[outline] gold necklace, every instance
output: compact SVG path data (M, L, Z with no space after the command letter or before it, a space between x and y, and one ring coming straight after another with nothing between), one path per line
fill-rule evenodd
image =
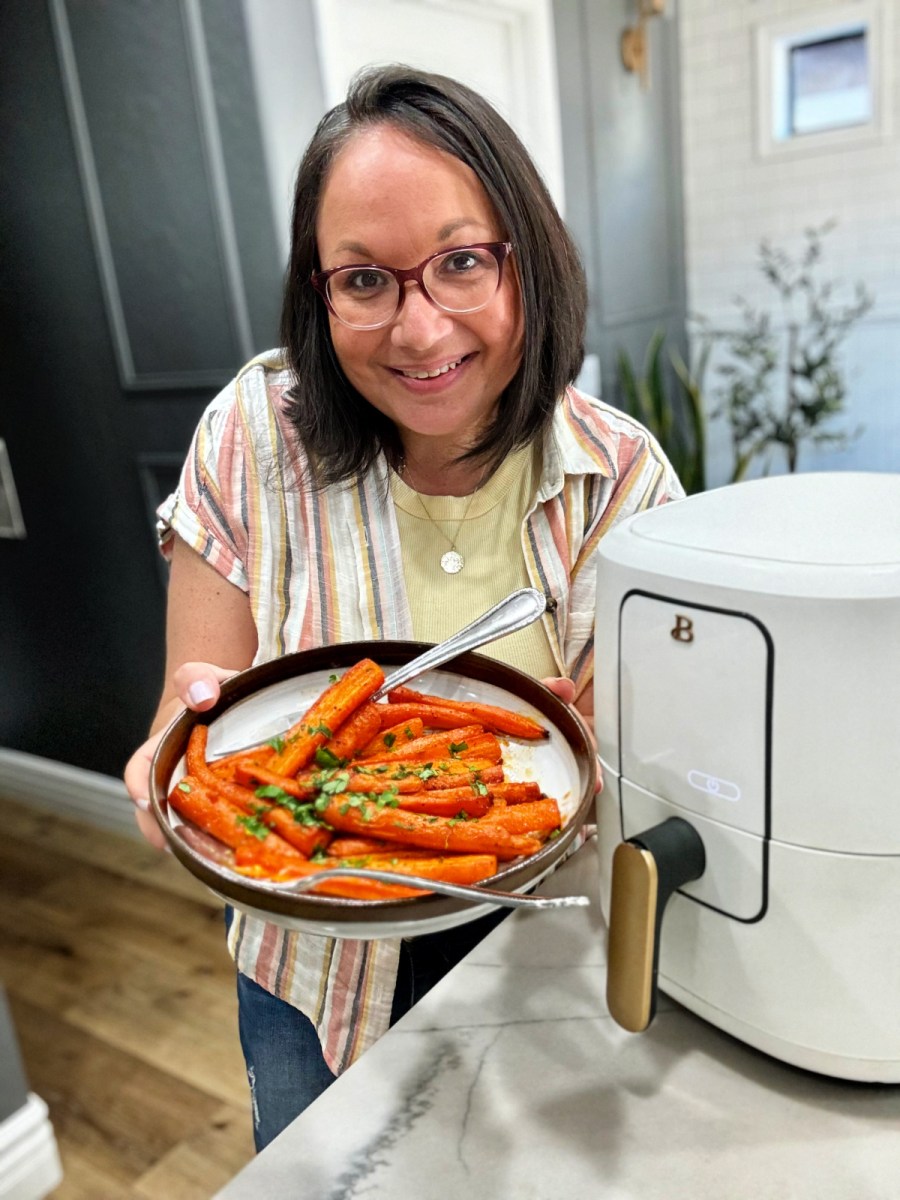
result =
M478 484L471 494L461 517L451 537L432 516L425 505L420 493L412 489L426 518L449 543L450 549L442 554L440 561L441 568L445 573L453 575L459 573L465 567L465 560L457 548L456 541L459 536L463 524L466 519L475 496L483 484L487 469L485 469ZM406 464L404 459L400 465L398 473L402 479Z

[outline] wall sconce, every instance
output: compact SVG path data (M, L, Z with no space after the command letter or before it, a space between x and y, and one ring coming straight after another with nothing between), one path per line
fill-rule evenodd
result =
M646 90L649 86L649 55L646 28L647 22L650 18L664 13L666 0L637 0L638 15L636 25L626 28L621 35L620 48L622 62L626 70L639 74L642 88Z

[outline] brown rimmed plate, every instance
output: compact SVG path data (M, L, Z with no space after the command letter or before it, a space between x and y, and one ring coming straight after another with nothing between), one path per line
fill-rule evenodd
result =
M205 713L183 712L165 731L151 765L151 807L172 850L181 863L215 893L240 910L291 929L339 937L372 938L412 936L451 928L493 911L493 907L435 895L389 901L364 901L269 890L225 867L203 849L203 838L186 839L178 828L184 824L167 802L169 791L185 774L184 756L192 727L200 722L208 724L210 759L241 745L265 740L282 727L284 714L307 708L328 684L330 674L341 671L368 656L389 672L428 648L426 643L406 641L344 643L289 655L247 669L224 683L218 703ZM535 780L559 802L563 818L562 832L533 856L501 864L497 874L482 882L487 887L513 892L529 890L557 864L593 811L596 760L585 726L567 705L529 675L478 653L466 653L419 678L410 686L436 696L498 704L535 717L549 730L549 738L534 742L504 738L504 761L510 779Z

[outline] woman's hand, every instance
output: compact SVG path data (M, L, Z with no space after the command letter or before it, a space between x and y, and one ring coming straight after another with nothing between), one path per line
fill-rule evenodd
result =
M578 700L575 699L576 691L574 682L566 677L549 677L542 680L543 685L566 704L574 708L582 719L588 733L596 755L597 749L593 723L593 687L589 685ZM597 769L596 792L599 794L603 786L603 781L599 758L597 758Z
M219 698L221 683L237 672L231 669L221 668L207 662L187 662L175 671L171 681L175 695L161 706L154 723L151 735L132 756L125 769L124 780L128 792L135 806L135 816L141 834L158 849L166 849L165 838L150 810L149 794L150 788L150 768L153 755L165 729L186 707L196 711L205 711L212 707Z

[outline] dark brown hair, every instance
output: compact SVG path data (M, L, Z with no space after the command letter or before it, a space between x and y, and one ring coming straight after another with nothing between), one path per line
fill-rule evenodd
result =
M524 313L523 355L518 370L500 398L494 420L464 457L496 467L510 451L534 441L549 424L558 397L579 371L582 362L586 299L584 274L576 248L534 164L516 134L484 98L458 81L398 65L363 71L352 81L346 100L323 116L301 162L295 187L291 252L282 312L282 339L295 380L289 392L288 411L321 485L349 479L369 468L380 451L397 467L403 454L398 431L390 420L371 406L346 378L334 353L326 307L308 281L317 269L316 223L323 190L334 159L356 132L383 122L462 161L475 172L498 216L505 240L512 242Z

